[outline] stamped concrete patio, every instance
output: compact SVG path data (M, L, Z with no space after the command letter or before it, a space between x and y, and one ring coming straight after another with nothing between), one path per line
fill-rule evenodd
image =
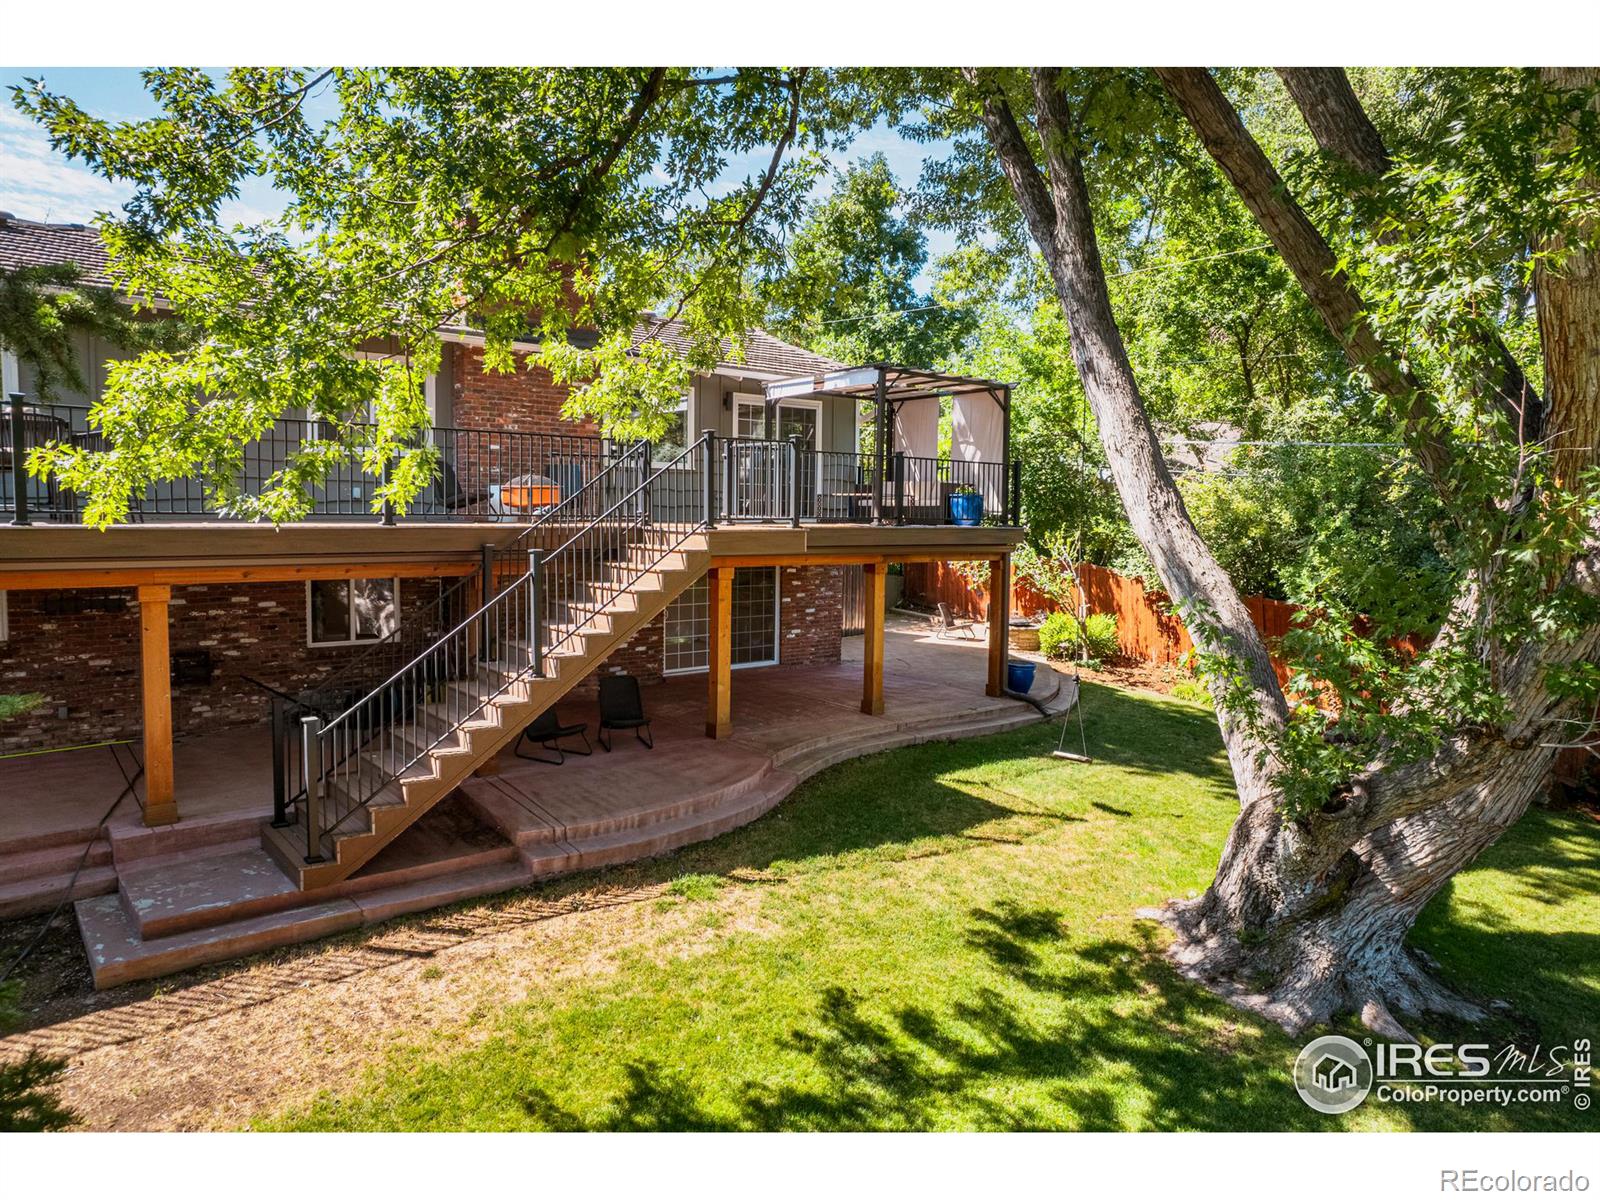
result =
M706 680L703 675L673 677L643 691L656 742L654 751L621 734L613 752L569 757L561 767L530 762L506 752L349 879L311 893L298 890L259 845L258 826L271 814L268 740L261 729L232 730L188 741L177 752L179 823L151 830L140 823L138 805L127 798L100 830L96 823L125 784L123 769L108 749L0 762L0 900L12 913L48 909L64 898L72 869L84 860L72 895L97 985L103 987L310 939L551 876L660 854L740 826L774 807L805 777L845 759L909 744L998 732L1041 719L1033 705L984 695L985 651L982 643L935 639L925 624L901 618L886 630L883 716L861 713L861 639L846 639L844 662L820 667L749 669L733 673L733 736L715 742L705 737ZM1042 665L1030 696L1053 712L1065 711L1074 699L1071 682ZM575 701L559 706L563 720L587 722L592 742L598 715L592 704Z

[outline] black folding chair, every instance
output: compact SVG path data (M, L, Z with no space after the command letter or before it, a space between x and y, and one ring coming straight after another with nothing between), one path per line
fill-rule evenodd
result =
M612 746L606 731L633 729L637 739L653 750L653 736L650 730L650 721L644 714L638 680L629 674L602 676L599 686L600 723L598 739L605 750L610 753Z
M517 757L550 765L562 765L568 753L589 757L593 750L586 736L587 723L562 724L553 706L539 715L525 728L514 752ZM558 743L567 737L583 737L584 750L564 750ZM524 753L524 743L537 745L545 750L553 751L556 757L552 758L533 753Z

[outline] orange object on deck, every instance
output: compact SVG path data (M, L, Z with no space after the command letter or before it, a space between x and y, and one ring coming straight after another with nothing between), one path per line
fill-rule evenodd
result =
M511 483L504 486L501 492L501 504L508 509L528 510L553 506L560 502L560 491L557 485L547 482L533 483Z

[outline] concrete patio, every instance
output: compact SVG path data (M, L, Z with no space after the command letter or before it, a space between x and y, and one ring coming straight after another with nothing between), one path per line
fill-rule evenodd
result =
M901 618L890 623L885 642L884 716L861 713L861 638L845 640L845 662L819 667L749 669L733 673L733 736L712 742L705 735L706 676L676 676L643 691L657 746L651 751L628 734L617 735L614 752L570 757L560 766L531 762L505 752L350 878L330 887L301 892L260 846L259 828L272 809L267 737L262 729L233 729L182 743L177 752L178 800L184 818L175 825L146 829L130 796L98 830L96 823L126 784L127 747L0 762L0 915L46 910L63 899L72 870L84 859L73 893L97 986L104 987L313 938L558 874L650 857L735 828L773 808L804 778L844 759L914 743L995 733L1041 719L1038 710L1017 700L984 696L986 654L982 643L935 639L925 624ZM1073 701L1071 682L1042 665L1031 696L1055 713ZM592 744L599 714L590 703L560 704L563 721L588 723Z

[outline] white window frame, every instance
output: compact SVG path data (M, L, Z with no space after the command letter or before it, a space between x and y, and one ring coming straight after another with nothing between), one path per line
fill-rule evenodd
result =
M742 568L754 570L769 569L773 572L774 584L773 646L775 657L767 660L730 664L732 670L767 667L780 665L782 653L781 633L782 629L782 569L775 566L771 568ZM666 668L666 647L663 642L663 675L668 676L682 676L708 673L711 664L703 666L672 668ZM712 616L707 605L707 621Z
M747 407L752 407L762 410L761 426L763 431L759 438L749 440L764 440L766 423L765 410L766 403L764 395L757 393L733 393L731 437L737 438L741 436L738 432L739 428L740 410Z
M353 583L359 579L381 578L385 577L362 576L306 581L306 603L305 607L306 643L309 648L334 648L373 645L382 638L351 638L341 641L314 641L312 597L312 590L315 583L339 582ZM392 577L396 609L396 632L400 627L402 616L401 607L400 576ZM353 635L355 618L354 606L350 607L350 629Z

